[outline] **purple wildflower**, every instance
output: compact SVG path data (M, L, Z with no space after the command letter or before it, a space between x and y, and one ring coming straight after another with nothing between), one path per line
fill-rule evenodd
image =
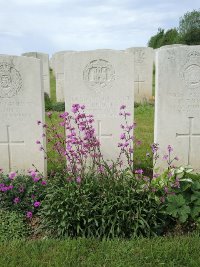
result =
M33 215L31 211L27 211L26 216L27 218L31 219Z
M12 181L17 175L17 173L15 172L11 172L9 173L9 177Z
M42 204L38 201L34 202L34 207L38 207Z

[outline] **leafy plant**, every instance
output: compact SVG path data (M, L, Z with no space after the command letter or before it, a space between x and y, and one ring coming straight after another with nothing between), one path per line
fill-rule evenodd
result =
M112 173L108 176L98 176L93 173L82 180L76 182L72 180L68 179L64 181L62 178L59 180L53 180L48 188L48 191L40 211L40 216L42 219L42 227L50 236L57 237L85 237L108 238L120 237L129 238L139 236L152 236L161 232L163 223L161 213L159 213L162 203L157 202L148 190L130 174L124 173L120 178L116 179L112 177Z
M15 211L20 212L30 218L31 218L33 213L36 213L44 196L45 192L46 182L39 173L32 170L30 170L28 175L19 175L12 171L8 176L0 172L0 194L1 208L11 211Z
M193 222L197 224L200 222L200 179L196 176L190 175L190 173L191 169L186 169L182 167L178 169L175 171L176 175L181 175L179 178L179 187L178 187L174 189L174 194L176 195L168 195L166 201L166 213L170 215L177 220L178 223L182 223L191 224L191 222ZM184 172L180 172L183 170L184 169Z
M13 212L0 209L0 242L22 239L26 238L28 234L28 229L27 225L24 220L24 216L23 216L19 213L12 211Z
M168 202L166 212L173 217L179 219L180 222L182 223L186 222L191 211L189 206L188 206L186 201L182 195L180 194L176 195L172 195L167 197Z

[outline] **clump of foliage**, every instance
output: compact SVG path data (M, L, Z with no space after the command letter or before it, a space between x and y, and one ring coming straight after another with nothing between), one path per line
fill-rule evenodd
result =
M24 220L24 216L21 214L14 211L9 211L0 209L0 242L4 242L6 241L23 239L27 237L28 233L28 229L27 225Z
M180 43L180 40L178 32L176 28L167 30L166 33L164 29L159 28L157 34L151 37L148 43L148 46L154 48L154 49L159 48L162 46L167 45L175 44Z
M113 175L112 169L103 175L99 175L91 174L80 181L75 181L68 178L61 182L55 182L49 188L40 211L40 215L42 219L42 225L48 235L55 237L83 237L112 238L116 237L129 238L139 236L153 236L158 234L162 231L163 221L163 217L160 211L162 203L156 200L145 180L141 178L135 178L129 173L124 173L116 179Z
M64 112L65 110L65 103L63 102L59 102L52 104L52 109L50 110L54 111L59 112Z
M50 98L48 94L45 92L44 94L45 106L45 110L48 111L52 110L52 103Z
M27 175L19 175L15 172L11 172L7 175L3 173L3 170L1 170L0 175L0 194L1 208L5 209L9 211L14 211L24 214L27 218L31 218L37 212L42 200L44 196L44 188L46 187L47 183L39 172L33 170L29 170Z
M65 103L63 102L57 102L53 103L50 98L48 94L46 93L44 94L45 104L45 111L49 111L64 112L65 110Z
M195 227L199 227L200 219L200 176L189 175L192 169L185 169L182 167L175 170L176 179L179 179L179 186L175 189L173 194L167 196L165 206L165 213L171 216L172 219L171 222L172 225L180 224L184 228L189 228L190 226Z

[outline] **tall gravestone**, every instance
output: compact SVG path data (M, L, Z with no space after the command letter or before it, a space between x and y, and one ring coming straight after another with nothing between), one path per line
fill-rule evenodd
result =
M50 83L49 66L49 55L44 53L34 52L26 52L28 53L23 53L22 56L33 57L40 59L42 63L43 76L44 88L44 92L46 92L50 97Z
M38 120L44 123L44 111L43 88L42 79L41 62L37 59L33 58L12 56L0 55L0 156L0 166L5 172L16 171L23 172L28 170L34 164L40 172L45 173L46 169L44 157L44 153L40 151L36 142L37 138L41 140L41 146L45 147L45 140L41 138L43 133L43 129L36 124Z
M196 171L200 171L200 160L199 156L200 148L200 72L200 46L181 46L176 48L160 49L157 53L156 63L157 67L156 84L156 95L155 118L155 142L159 144L161 149L161 153L164 154L167 149L167 145L171 145L174 149L174 153L180 158L178 165L191 165ZM164 169L164 162L161 157L157 165Z
M134 94L135 98L135 102L140 103L146 102L150 100L152 97L152 85L153 71L154 55L154 51L152 48L148 47L135 47L131 48L128 48L126 51L133 54L134 56L134 87L135 89Z
M93 115L95 119L95 127L97 136L100 141L103 154L106 159L116 160L119 152L118 144L120 134L122 130L120 127L119 108L123 103L131 113L131 119L133 122L134 100L134 75L133 58L129 53L110 50L94 50L96 51L78 52L69 54L65 54L65 94L66 98L65 103L66 111L71 110L71 105L75 103L84 104L86 107L86 112Z
M56 80L56 96L57 102L63 102L65 101L64 92L64 57L66 53L70 53L73 51L61 51L56 53L52 56L53 66L54 73Z

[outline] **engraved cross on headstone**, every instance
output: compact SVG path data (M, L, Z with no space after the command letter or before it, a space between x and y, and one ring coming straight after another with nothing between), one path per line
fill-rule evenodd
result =
M190 165L191 161L190 162L191 158L191 151L192 153L191 149L192 151L191 146L191 139L194 137L200 137L200 133L198 134L193 134L192 131L192 124L194 117L190 117L188 118L189 120L189 131L188 133L182 134L176 133L176 137L187 137L188 139L188 163L186 164Z
M98 122L97 128L98 126L97 131L97 137L100 143L101 143L101 138L108 138L112 137L112 134L102 134L102 130L101 121L100 120L96 121Z
M12 141L10 137L10 126L8 125L6 126L7 136L7 140L5 141L0 141L0 145L7 145L8 149L8 153L9 167L9 171L11 171L12 167L12 156L11 145L19 145L24 144L24 141Z
M140 92L140 84L144 83L146 81L140 80L139 74L136 81L133 82L137 83L137 89L138 93L137 91L138 95Z

